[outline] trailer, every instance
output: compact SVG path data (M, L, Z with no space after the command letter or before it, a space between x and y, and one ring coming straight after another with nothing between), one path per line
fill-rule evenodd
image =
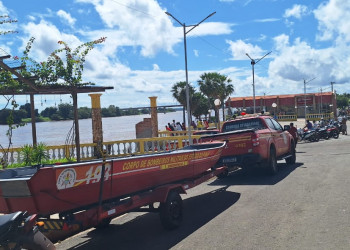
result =
M84 162L53 165L30 166L16 169L7 169L0 172L0 212L6 214L21 211L26 211L30 214L36 214L44 226L40 228L48 238L54 241L59 240L82 230L93 227L99 228L108 225L112 219L128 212L138 211L159 212L162 224L167 229L174 229L180 225L182 217L182 202L180 194L184 194L189 189L215 176L227 171L225 167L218 168L216 164L219 160L226 143L221 141L216 141L192 145L180 149L154 154L117 158L106 158Z
M41 232L52 241L62 240L81 231L94 227L97 229L107 227L112 220L124 214L132 212L155 212L159 214L161 223L164 229L171 230L175 229L181 225L183 208L181 194L186 194L186 190L194 187L206 181L227 171L226 166L214 169L210 169L196 178L188 179L160 186L155 188L133 194L124 198L106 201L87 207L82 207L66 212L44 217L37 219L44 224L41 228Z

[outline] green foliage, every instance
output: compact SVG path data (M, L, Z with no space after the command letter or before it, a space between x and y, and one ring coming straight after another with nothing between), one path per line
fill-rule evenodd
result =
M47 148L45 144L43 143L39 143L34 147L33 154L33 161L38 164L42 164L42 163L50 158L48 151L47 153Z
M230 84L231 80L228 77L215 72L211 72L213 73L205 73L200 76L200 80L198 80L198 83L200 87L200 90L204 95L208 97L210 107L214 109L214 100L218 98L223 103L226 98L232 93L233 93L234 89L233 85Z
M71 104L67 103L62 103L58 105L58 112L59 116L61 116L63 120L73 119L73 106Z
M46 61L39 63L29 57L28 55L34 41L34 37L30 39L25 50L24 55L21 60L23 65L26 66L28 71L39 78L37 84L41 85L60 86L67 86L76 87L80 86L93 85L93 83L82 83L82 75L87 54L93 49L95 45L104 42L106 38L102 37L100 39L85 43L72 50L64 41L58 41L58 44L63 46L63 47L52 52ZM64 60L61 58L62 54L65 58Z
M26 118L30 118L31 116L31 107L30 103L26 103L25 105L22 105L18 108L21 110L25 110L27 114ZM37 117L39 116L38 109L35 109L35 116Z
M343 94L337 94L336 99L338 109L339 108L344 108L349 107L350 101L350 94L345 93Z
M75 162L76 160L77 159L73 159L67 160L69 159L48 159L50 160L43 161L42 165L43 164L56 164L54 165L61 163ZM16 168L28 166L29 165L24 163L26 162L21 162L23 163L17 163L8 165L7 169L8 168Z
M11 19L8 15L4 15L0 16L0 25L4 24L8 24L17 22L17 20L15 20ZM4 35L14 33L18 33L17 31L11 30L1 30L0 33L0 35Z
M25 145L21 148L20 154L22 161L25 165L31 165L31 164L33 161L33 153L34 151L32 146L27 144Z
M173 85L171 91L173 96L179 103L185 107L187 107L186 96L186 82L181 81L183 82L178 82ZM189 84L189 95L191 101L191 98L195 92L194 88Z
M92 117L91 109L87 107L82 107L78 109L78 113L79 119L87 119Z
M45 144L43 143L39 143L34 147L31 145L29 145L27 144L22 147L20 153L22 160L22 161L25 165L38 164L42 164L47 161L48 161L50 157L47 151L47 148Z

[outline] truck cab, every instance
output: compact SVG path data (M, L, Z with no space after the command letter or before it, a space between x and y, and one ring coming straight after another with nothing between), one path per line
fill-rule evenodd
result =
M200 139L204 141L213 140L223 140L227 142L227 145L222 154L219 164L228 166L229 167L234 167L238 166L242 168L246 168L255 165L266 166L270 173L275 174L277 171L277 160L285 159L288 164L294 164L296 159L295 154L295 143L293 138L288 131L288 127L284 128L274 119L270 116L265 115L251 115L241 117L225 122L219 134L204 136Z

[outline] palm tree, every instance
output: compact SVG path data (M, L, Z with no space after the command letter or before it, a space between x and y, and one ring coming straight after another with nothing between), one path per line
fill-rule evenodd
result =
M186 97L186 82L182 81L180 82L178 82L173 85L171 90L172 94L173 97L182 105L186 108L187 108ZM195 91L193 87L189 84L189 94L190 100L191 102L192 96L193 96Z
M229 83L232 81L232 80L226 76L219 73L213 72L209 73L205 73L200 76L200 80L198 80L198 83L200 87L200 91L206 96L208 97L209 105L209 107L214 108L215 112L216 116L217 115L216 108L215 110L214 104L214 100L218 98L221 102L222 103L223 111L224 113L224 102L227 97L232 93L233 93L234 89L233 85Z

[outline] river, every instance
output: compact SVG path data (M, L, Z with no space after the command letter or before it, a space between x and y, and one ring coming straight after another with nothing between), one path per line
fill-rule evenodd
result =
M151 118L150 114L145 115L139 115L103 118L102 117L103 135L104 141L111 141L129 139L136 139L135 125L140 122L145 118ZM42 122L36 123L37 133L37 141L45 143L47 145L61 145L65 144L66 138L73 124L72 120L67 121L60 121ZM20 147L26 144L32 144L32 127L29 122L27 125L13 130L12 142L14 147ZM178 112L158 113L158 130L165 130L165 125L173 120L178 121L182 123L183 119L183 111L176 111ZM79 120L80 138L80 143L92 143L92 123L91 119L84 119ZM8 139L5 132L8 130L8 126L4 125L0 125L0 144L5 148L8 144Z

